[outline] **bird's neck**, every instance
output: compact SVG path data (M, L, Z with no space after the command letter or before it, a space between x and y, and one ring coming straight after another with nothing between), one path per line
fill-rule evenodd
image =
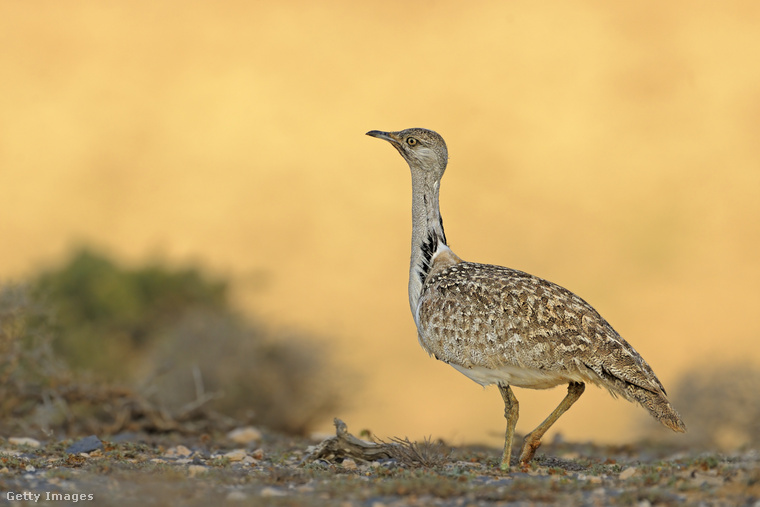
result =
M449 251L447 244L439 208L439 181L431 182L418 178L413 174L412 225L412 238L409 280L409 299L412 312L416 317L417 305L425 281L431 270L434 258L443 251Z

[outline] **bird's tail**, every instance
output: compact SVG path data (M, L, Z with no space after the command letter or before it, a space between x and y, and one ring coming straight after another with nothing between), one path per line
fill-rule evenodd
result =
M664 392L654 392L640 387L633 384L627 384L623 394L627 398L632 401L636 402L648 410L650 414L664 425L676 432L686 432L686 426L678 413L669 402Z

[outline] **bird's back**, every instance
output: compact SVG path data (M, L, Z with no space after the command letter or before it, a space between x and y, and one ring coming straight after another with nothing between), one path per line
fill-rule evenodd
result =
M427 351L481 384L502 383L527 388L547 388L570 382L590 382L606 388L616 395L644 403L631 394L631 390L643 390L664 398L664 389L649 365L586 301L561 286L518 270L498 266L461 262L439 270L433 269L425 282L420 299L417 320L420 342Z

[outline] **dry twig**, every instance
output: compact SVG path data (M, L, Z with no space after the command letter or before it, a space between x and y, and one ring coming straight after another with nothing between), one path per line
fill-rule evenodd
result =
M302 463L306 463L319 459L330 461L341 461L346 458L367 462L385 459L394 459L408 465L421 465L427 467L438 465L444 462L448 456L444 444L440 442L433 443L430 439L426 439L421 443L413 442L408 439L392 438L390 442L381 441L373 442L360 439L348 433L346 424L337 417L334 421L336 429L336 436L328 438L312 448Z

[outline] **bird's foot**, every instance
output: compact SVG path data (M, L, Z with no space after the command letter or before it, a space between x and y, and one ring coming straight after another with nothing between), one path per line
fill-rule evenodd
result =
M519 462L522 467L527 467L534 456L536 451L541 444L540 439L533 437L529 434L525 439L521 453L519 458Z
M511 454L511 448L509 449L505 449L502 456L499 466L500 470L507 473L510 472L511 466L510 468Z

